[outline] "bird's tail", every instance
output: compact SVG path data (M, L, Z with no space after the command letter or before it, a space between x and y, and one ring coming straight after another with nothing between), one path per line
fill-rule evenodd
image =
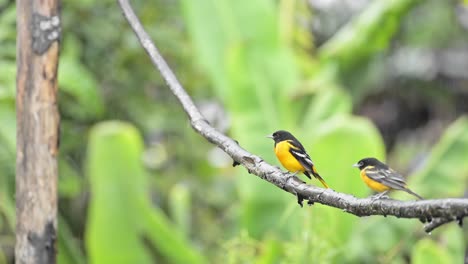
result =
M318 173L315 166L312 165L312 170L311 172L315 178L319 180L326 189L330 188L329 187L328 185L324 180Z
M424 200L424 198L414 192L407 188L405 188L404 191L406 191L406 192L415 196L421 200Z
M319 175L315 170L313 174L315 178L319 180L326 189L330 188L329 187L328 185L320 175Z

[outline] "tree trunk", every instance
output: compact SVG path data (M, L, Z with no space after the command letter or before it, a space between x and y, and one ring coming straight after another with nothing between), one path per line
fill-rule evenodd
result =
M16 215L17 219L15 257L16 263L55 263L56 257L57 203L57 180L58 176L57 159L59 136L59 115L57 105L57 72L59 52L60 21L59 12L59 0L17 0L17 93L16 100L17 122L16 196Z

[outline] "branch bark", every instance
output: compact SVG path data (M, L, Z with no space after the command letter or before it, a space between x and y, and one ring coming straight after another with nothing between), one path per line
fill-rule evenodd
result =
M57 73L59 50L60 21L58 16L59 0L46 0L42 1L26 0L17 0L17 94L16 98L17 126L16 189L16 236L15 257L16 263L56 263L56 252L55 247L57 223L57 158L59 135L59 115L57 107Z
M348 194L340 193L330 189L324 189L306 184L296 177L290 177L279 169L265 162L259 157L250 153L241 147L233 140L215 129L206 121L161 55L149 36L145 31L141 23L127 0L118 0L123 13L152 62L161 74L171 91L176 97L185 111L194 130L210 142L216 145L229 155L236 162L241 164L251 173L298 197L308 200L309 204L318 203L337 208L360 217L362 216L379 215L385 216L390 215L400 218L416 218L427 224L425 231L429 232L442 224L458 219L462 219L468 215L468 199L445 199L410 201L400 201L388 199L375 200L371 198L360 199Z

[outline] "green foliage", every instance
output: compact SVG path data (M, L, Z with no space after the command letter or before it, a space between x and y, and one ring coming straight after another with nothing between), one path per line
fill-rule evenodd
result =
M207 1L182 1L182 7L198 56L198 60L208 74L217 94L230 111L232 127L231 134L240 144L248 149L254 149L263 154L269 153L266 157L271 157L271 142L257 140L283 126L288 127L296 120L290 119L298 109L288 104L288 91L297 84L298 72L290 48L279 41L277 33L278 22L274 12L274 4L270 1ZM250 235L257 236L267 231L274 223L274 219L279 217L285 204L286 195L278 195L274 187L249 176L242 175L237 182L241 201L241 224L248 229ZM289 226L283 226L282 230L285 234L291 231ZM264 214L267 209L270 215Z
M417 242L413 250L412 255L413 256L412 263L416 264L445 263L455 263L455 262L448 253L438 246L437 243L430 239L424 239Z
M284 254L282 244L278 241L274 239L270 239L263 242L262 245L261 252L260 252L258 257L255 262L255 264L262 264L279 263L281 259L283 254Z
M182 184L178 184L173 187L170 191L169 196L169 208L171 215L171 217L174 221L177 226L178 230L185 235L188 235L190 232L191 226L190 228L191 216L191 209L192 211L191 205L192 201L190 191L187 186Z
M315 123L322 121L322 122L335 115L344 114L349 114L352 109L352 102L350 97L348 93L337 87L331 86L326 89L322 89L314 96L306 113L304 120L304 128L312 130Z
M410 178L410 186L414 186L415 192L420 192L423 197L431 198L454 197L460 197L464 194L468 181L468 165L466 161L466 154L468 150L468 117L464 116L458 119L449 127L445 131L439 142L434 147L429 156L423 169Z
M16 63L16 10L13 4L4 9L0 14L0 41L2 47L0 53L0 147L0 229L0 263L9 263L13 254L13 250L15 245L15 235L14 231L16 226L15 219L15 168L16 146L16 124L15 99Z
M223 43L223 38L211 39L206 35L210 27L222 27L213 31L211 37L216 36L215 31L238 37L243 30L251 31L253 29L240 26L236 31L230 27L222 28L223 23L209 22L206 18L197 20L193 18L217 11L201 8L190 2L185 2L185 9L191 8L187 19L192 27L203 28L203 33L193 29L192 34L196 44L203 46L200 50L200 61L213 61L211 67L208 62L207 70L211 73L218 90L224 88L223 83L228 83L232 86L222 91L224 101L230 108L233 121L232 135L246 148L258 150L264 157L271 157L271 150L264 149L266 144L256 139L279 128L286 128L294 132L303 142L313 158L321 173L335 190L363 196L370 192L358 179L358 173L350 166L362 157L369 156L384 157L383 143L378 132L369 121L348 115L351 111L351 100L349 95L326 77L322 83L314 82L319 88L304 116L299 121L292 118L304 105L299 101L292 101L289 95L296 86L298 79L297 73L290 70L296 68L294 59L287 56L293 51L287 46L268 44L270 58L272 53L286 55L276 59L271 63L282 66L268 67L269 59L262 58L259 64L262 42L251 38L242 39L249 44ZM357 218L330 208L316 206L303 215L293 212L288 214L284 213L284 199L292 203L291 198L277 193L273 188L249 176L241 175L238 182L243 206L241 218L244 227L255 237L263 233L284 230L288 236L301 234L306 226L310 231L312 237L320 237L323 247L304 248L304 252L298 251L297 256L303 256L302 262L310 258L328 259L340 256L334 248L345 248L351 236L351 232L359 222ZM211 59L204 57L203 48L217 44L226 46L213 49L222 51L216 56L210 53ZM262 29L257 36L264 36L276 30ZM284 219L289 225L279 225L274 223L277 218ZM228 80L221 79L223 67L228 71ZM302 224L309 213L313 217L308 218L312 224ZM237 19L235 25L249 22L244 19ZM197 21L207 24L197 26ZM244 98L247 93L252 95L248 98ZM260 18L263 11L257 11ZM269 27L277 27L272 22ZM329 229L336 231L330 235ZM327 225L326 230L320 227ZM346 176L353 174L357 177ZM265 116L259 120L260 115ZM271 39L276 39L272 34Z
M0 230L14 230L16 225L15 221L16 217L15 212L15 167L16 145L16 121L15 106L11 99L1 98L0 101L0 145L2 146L0 149L0 167L1 171L0 180ZM7 234L0 235L0 244L1 246L13 248L15 239L13 234L5 233ZM0 248L0 263L6 263L8 261L2 262L2 259L7 259Z
M79 47L77 47L77 39L70 38L65 40L64 51L60 56L59 77L59 82L61 91L70 98L64 96L64 100L67 100L67 107L61 108L64 113L79 119L84 119L97 118L103 115L103 103L99 93L97 81L94 78L89 70L84 65L79 62L77 55Z
M453 12L453 7L445 2L431 0L420 6L416 12L420 14L424 14L424 16L418 15L413 16L410 20L405 23L406 28L405 41L406 42L415 47L432 48L430 47L439 48L443 47L446 45L450 45L454 38L460 35L464 36L464 29L460 27L457 21L456 13ZM421 27L425 26L429 23L432 25L421 31ZM451 25L451 29L447 31L447 25Z
M360 181L358 171L351 166L360 159L367 156L379 157L380 158L384 157L384 146L381 138L378 132L368 120L356 117L351 117L339 116L329 119L317 128L312 145L311 154L321 175L325 177L331 188L339 192L350 193L359 197L366 197L369 193L368 188ZM316 208L311 212L315 217L310 221L319 223L310 228L312 232L316 232L320 237L325 236L326 238L333 247L342 248L351 238L352 231L358 223L359 219L353 216L331 208L321 206ZM327 230L335 230L330 234L326 235ZM326 229L321 229L325 225L329 227Z
M416 6L422 1L418 0L396 0L394 1L373 1L360 15L355 17L343 27L330 39L320 47L318 54L318 61L312 81L313 85L304 87L300 92L305 94L314 92L318 83L325 81L328 86L331 82L335 86L341 86L340 82L343 81L354 91L353 98L359 98L366 89L368 83L377 82L371 77L380 71L379 65L374 65L372 60L377 56L387 50L390 45L392 39L397 33L405 16ZM361 76L365 74L370 76Z
M462 160L468 152L468 123L466 117L461 117L446 129L440 140L434 147L423 168L409 177L409 187L427 199L447 197L459 197L463 195L468 179L468 168ZM411 235L411 230L420 229L421 224L418 220L406 221L394 219L375 218L364 225L364 220L358 221L358 228L354 232L353 237L362 232L367 239L360 243L352 242L353 254L352 258L360 259L370 252L387 252L397 248L401 248L405 245L412 245L416 243L416 247L412 253L419 262L426 259L421 257L436 246L435 256L431 257L434 261L428 263L437 263L438 257L448 255L452 256L456 259L462 259L464 252L464 242L459 228L452 223L449 230L443 232L438 229L432 234L432 238L445 241L437 246L432 240L427 239L417 242ZM412 196L405 193L398 192L393 195L399 199L407 199ZM366 256L371 259L375 256Z
M138 131L128 124L112 122L97 125L91 132L90 137L88 155L88 172L92 197L90 205L86 238L91 263L150 263L150 253L142 247L145 234L141 225L139 208L144 200L145 186L145 178L143 169L139 161L139 156L142 150L142 143Z
M321 205L299 208L294 197L247 173L240 167L230 168L230 158L215 156L223 161L213 167L211 146L190 129L184 114L153 67L113 1L86 1L70 0L62 13L64 34L59 69L59 104L62 118L59 169L60 214L58 240L58 263L222 263L393 263L450 261L455 263L462 262L465 244L459 228L454 224L438 229L430 236L423 234L420 221L378 217L358 218L341 211ZM334 190L365 198L371 192L359 179L358 171L350 166L362 157L374 156L384 160L387 155L382 137L370 120L354 115L364 99L362 90L379 92L371 83L388 81L381 75L387 65L376 62L389 50L402 24L407 32L402 38L413 46L430 47L453 43L453 35L463 35L462 29L446 30L456 19L453 6L443 1L428 1L418 13L411 13L422 0L374 1L317 49L308 29L300 25L314 16L300 1L290 0L273 1L183 0L133 3L140 18L180 80L199 104L219 100L227 115L221 118L229 124L229 132L242 146L273 164L279 164L272 153L273 143L264 136L278 129L287 129L299 138L311 155L320 173ZM16 129L15 125L16 11L13 5L0 14L0 121L0 168L3 173L0 179L0 262L11 260L15 225L14 182ZM447 128L434 148L424 150L427 157L420 170L409 176L409 187L426 197L462 196L467 183L468 120L462 117ZM399 159L406 163L421 149L411 141L405 148L409 154ZM394 193L398 199L410 199L406 193ZM123 119L130 122L105 121L114 118ZM431 92L420 89L421 97ZM313 179L309 183L321 186L317 180ZM395 153L389 153L390 161L394 160Z
M73 236L69 225L63 217L59 216L58 227L59 232L58 233L58 249L59 254L57 256L57 263L78 264L82 264L86 263L84 254L80 249L78 242Z
M59 159L59 165L58 163L60 174L60 178L58 188L59 188L59 192L62 197L71 198L77 197L83 190L83 179L77 171L67 162L63 159Z
M147 192L147 179L140 160L143 145L138 130L134 127L126 123L115 121L108 121L97 125L91 130L88 151L88 172L91 189L91 197L86 238L89 255L92 263L152 263L150 249L154 246L157 251L171 262L178 263L202 263L204 258L189 246L177 229L172 226L160 209L156 207L152 208ZM145 246L145 242L150 244Z
M390 43L391 39L395 34L399 28L403 16L413 7L421 1L419 0L396 0L392 1L375 1L368 7L357 17L335 34L333 38L320 48L320 56L323 61L336 63L343 67L350 67L363 60L367 60L373 55L378 52L384 51Z
M337 76L357 64L384 50L399 27L399 22L419 1L404 1L376 1L362 14L324 45L320 52L321 66L311 77L304 88L299 86L299 74L292 48L277 39L278 25L266 1L259 1L249 5L248 15L238 11L238 7L242 2L219 1L215 4L209 1L196 2L183 1L182 5L191 36L199 55L198 60L214 84L216 91L230 111L232 119L231 135L248 149L254 149L269 161L274 159L259 138L277 129L288 129L301 139L313 158L320 172L334 189L362 197L369 195L369 190L359 179L357 171L350 166L362 157L373 156L385 160L384 146L380 134L368 120L351 116L351 96L345 92L337 80ZM284 210L286 198L291 205L291 199L252 177L243 174L238 176L238 188L241 204L240 214L242 226L255 238L271 233L282 234L283 239L294 241L296 252L291 256L296 262L311 259L333 260L337 262L362 258L375 259L375 254L368 255L369 252L382 252L398 250L399 238L406 237L407 241L412 239L408 232L414 225L410 222L385 224L383 218L370 224L375 228L361 233L354 231L363 224L363 220L327 207L315 206L303 214L294 211ZM302 243L297 238L305 229L310 231L311 238L319 238L323 246L307 248L309 240ZM294 100L289 96L294 94L303 96L305 91L313 91L310 105L304 100ZM376 239L370 246L375 251L367 250L369 235ZM347 249L356 247L361 249L345 256ZM262 17L262 23L254 23L253 17ZM386 254L382 259L393 259L392 254ZM389 239L381 240L382 234L388 234ZM302 115L298 115L304 107L308 110ZM274 219L282 219L278 225Z

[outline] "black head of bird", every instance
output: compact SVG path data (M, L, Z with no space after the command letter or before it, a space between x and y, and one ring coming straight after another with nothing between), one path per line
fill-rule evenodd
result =
M277 143L286 140L290 140L295 139L293 135L287 131L283 130L279 130L270 135L266 137L271 138L276 142L274 143Z
M363 158L355 164L352 166L358 168L361 170L366 167L369 166L378 166L383 168L387 168L388 166L375 158Z

